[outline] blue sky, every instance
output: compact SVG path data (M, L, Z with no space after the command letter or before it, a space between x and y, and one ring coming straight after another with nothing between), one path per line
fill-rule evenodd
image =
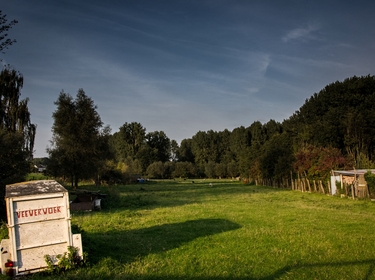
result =
M62 90L74 97L81 87L93 99L104 125L110 125L114 134L126 122L140 122L148 132L164 131L169 138L178 141L191 137L198 131L233 129L240 126L249 126L255 121L266 122L272 119L281 122L289 117L302 106L306 99L332 82L350 77L375 74L375 1L340 1L321 0L309 1L289 0L277 1L213 0L181 1L177 0L71 1L12 0L2 1L1 10L9 20L15 19L20 22L7 33L18 42L0 55L4 63L10 64L24 75L24 83L21 98L28 97L32 122L38 125L34 157L46 156L46 149L52 137L52 114L56 107L54 103Z

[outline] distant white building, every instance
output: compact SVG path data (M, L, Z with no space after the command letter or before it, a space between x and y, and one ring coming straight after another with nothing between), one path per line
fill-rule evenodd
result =
M363 197L367 195L367 185L365 181L364 180L364 174L368 172L369 171L374 174L375 174L375 169L359 169L357 170L332 170L331 175L331 194L334 195L337 193L337 184L338 182L341 186L342 189L344 184L351 185L354 187L356 196Z
M46 166L40 165L39 166L35 165L34 164L34 168L40 173L42 173L46 170Z

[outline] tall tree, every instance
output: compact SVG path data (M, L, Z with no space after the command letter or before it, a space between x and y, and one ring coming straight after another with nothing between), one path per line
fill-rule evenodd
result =
M30 113L28 109L28 98L20 100L21 92L23 85L23 76L17 71L8 66L3 69L0 74L0 129L3 129L11 133L20 133L24 139L22 149L26 152L28 157L31 158L33 150L36 129L36 125L32 124L30 118Z
M118 154L120 154L119 159L127 159L125 158L130 157L134 160L137 154L141 147L145 144L145 140L146 130L140 123L135 122L129 123L125 122L124 126L121 126L118 133L116 133L116 140L115 144L116 148Z
M73 186L77 187L79 179L86 178L92 178L97 175L100 161L98 159L103 154L101 150L103 147L103 137L106 137L109 132L108 128L102 129L103 124L99 115L96 110L97 108L92 99L88 97L81 88L78 92L75 100L68 94L61 92L58 99L55 103L58 109L53 113L54 123L52 128L53 136L51 141L52 147L48 149L51 167L59 168L60 175L69 176Z
M20 100L21 90L23 83L23 77L20 73L9 67L5 67L0 74L0 197L4 196L5 184L13 183L24 180L24 176L29 172L29 162L32 158L36 129L36 125L32 124L30 118L30 113L28 109L28 99ZM0 205L0 210L1 214L5 214L5 209Z
M149 156L152 157L154 162L157 161L165 162L170 160L171 154L171 141L163 131L153 131L155 132L151 132L146 135L146 142L148 146L152 149L152 154Z
M231 164L237 168L233 169L237 172L230 172L233 174L230 176L238 176L232 173L240 173L244 177L248 177L249 175L250 161L249 152L251 144L251 136L250 129L242 126L241 127L235 128L232 132L230 136L230 150L234 153L236 165Z
M195 163L195 160L194 155L192 150L192 146L193 140L189 138L187 139L183 139L178 150L178 154L177 155L178 161L184 162L188 162Z

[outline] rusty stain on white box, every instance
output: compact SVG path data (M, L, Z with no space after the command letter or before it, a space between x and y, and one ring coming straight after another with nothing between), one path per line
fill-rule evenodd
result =
M54 180L40 180L8 185L6 187L5 201L6 201L9 236L9 242L4 241L4 244L9 244L9 252L5 254L2 247L2 272L6 271L5 264L9 257L14 264L13 269L16 275L29 273L41 270L47 266L44 257L47 254L54 258L57 254L63 254L68 251L68 246L72 246L77 247L82 257L82 244L80 234L72 235L71 231L70 214L68 192L64 187Z

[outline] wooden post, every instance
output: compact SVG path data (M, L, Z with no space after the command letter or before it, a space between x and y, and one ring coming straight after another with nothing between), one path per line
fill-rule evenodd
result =
M355 199L354 190L354 184L353 182L351 186L352 194L352 199L354 200Z
M341 189L343 189L343 176L341 173L340 176Z
M291 189L294 190L293 178L293 174L291 170L290 172L291 184Z
M322 190L323 194L325 194L325 192L321 179L319 182L321 190Z
M309 192L311 192L311 188L309 180L306 178L307 183Z
M317 192L316 181L314 180L313 179L314 191Z
M329 182L329 180L327 181L328 185L327 183L328 189L329 194L331 194L330 180Z

